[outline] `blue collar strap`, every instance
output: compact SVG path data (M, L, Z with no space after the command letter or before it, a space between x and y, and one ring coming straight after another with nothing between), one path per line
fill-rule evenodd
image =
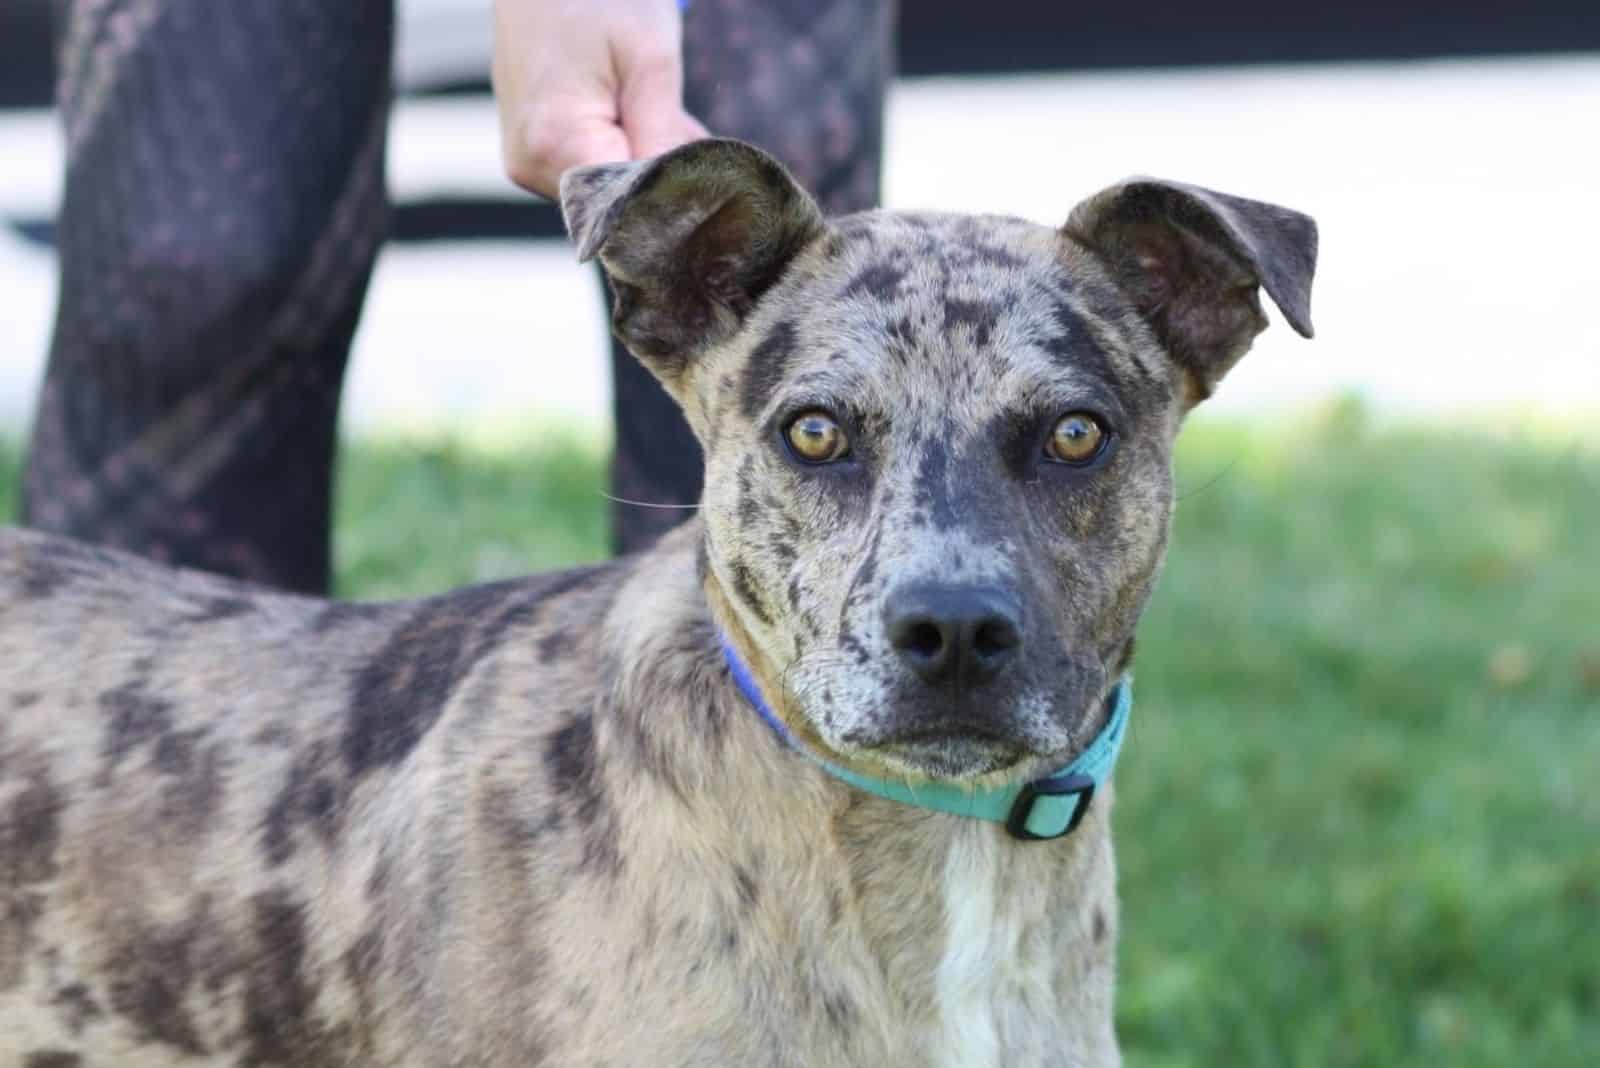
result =
M942 783L909 784L864 776L829 762L798 742L765 701L747 667L723 636L722 649L732 677L741 692L772 729L792 747L807 755L829 774L862 790L896 802L1003 824L1012 836L1021 840L1049 840L1064 837L1076 828L1088 811L1096 789L1110 777L1126 733L1132 705L1131 681L1123 677L1108 697L1109 713L1106 723L1086 750L1068 765L1045 777L1016 786L978 790Z

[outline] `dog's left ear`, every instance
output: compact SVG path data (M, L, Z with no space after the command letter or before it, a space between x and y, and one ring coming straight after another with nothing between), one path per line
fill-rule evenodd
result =
M752 146L734 140L710 139L690 143L650 161L575 168L561 180L561 206L581 261L599 256L614 295L613 328L620 340L671 388L677 387L697 354L732 335L756 302L777 279L794 255L824 229L819 209L776 160Z
M1310 217L1279 206L1161 180L1138 178L1122 182L1087 199L1073 210L1063 232L1098 254L1191 380L1191 404L1206 398L1266 325L1256 290L1263 287L1298 334L1311 338L1310 293L1317 252L1317 227Z

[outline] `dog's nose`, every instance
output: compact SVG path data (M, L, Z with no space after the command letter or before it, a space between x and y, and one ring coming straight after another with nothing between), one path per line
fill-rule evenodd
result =
M907 666L927 683L955 682L960 685L978 684L990 680L1018 656L1021 645L1021 615L1015 600L997 587L934 585L908 588L890 595L884 612L888 640Z

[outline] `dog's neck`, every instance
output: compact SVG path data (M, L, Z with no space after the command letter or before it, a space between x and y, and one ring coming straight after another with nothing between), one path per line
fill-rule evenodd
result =
M687 851L708 850L707 867L733 865L761 882L782 880L772 921L843 969L879 986L885 1012L916 1017L928 1036L930 1064L999 1065L998 1057L1050 1043L1098 1043L1109 1036L1061 1035L1052 1028L1104 1018L1111 994L1115 902L1108 823L1111 793L1103 789L1084 822L1069 838L1052 842L1016 842L1001 825L914 807L869 795L834 778L774 736L729 677L714 619L719 591L696 572L697 531L676 532L640 561L606 623L608 654L621 664L654 665L655 676L624 679L618 692L652 695L649 704L618 703L601 739L674 793L693 798L696 833L686 840L675 815L680 803L640 789L635 795L638 848L660 852L649 864L682 867ZM1060 1011L1073 1002L1084 1011Z

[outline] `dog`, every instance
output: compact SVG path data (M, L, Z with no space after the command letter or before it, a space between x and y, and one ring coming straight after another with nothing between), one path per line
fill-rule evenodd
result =
M339 603L279 594L52 537L11 530L0 543L0 1061L27 1068L438 1066L1100 1066L1120 1063L1112 1016L1117 928L1108 771L1126 724L1135 627L1162 563L1173 499L1173 437L1265 326L1260 288L1305 337L1318 233L1294 211L1167 181L1134 178L1089 197L1056 229L1009 218L877 212L827 221L775 160L742 143L708 139L649 161L576 169L562 181L563 209L581 258L599 257L614 295L613 329L676 398L706 451L706 490L698 516L637 557L399 604Z

